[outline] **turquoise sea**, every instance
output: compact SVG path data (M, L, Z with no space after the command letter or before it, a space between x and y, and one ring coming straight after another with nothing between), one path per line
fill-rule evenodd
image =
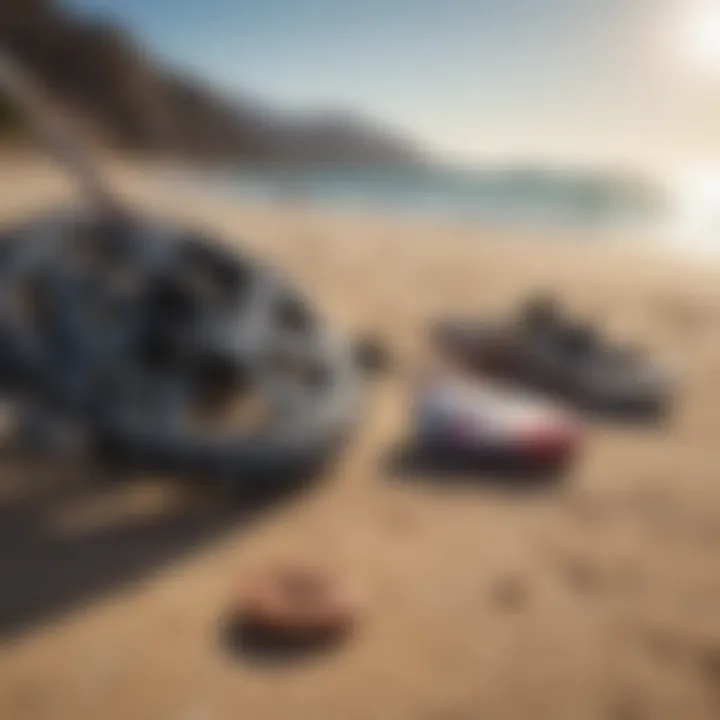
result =
M504 227L548 230L559 229L582 232L597 231L599 235L620 231L702 251L720 252L720 173L688 174L680 178L653 177L616 172L566 170L522 167L469 169L426 167L376 168L372 167L301 167L248 167L195 171L189 179L194 189L237 198L270 203L292 201L324 207L457 221Z

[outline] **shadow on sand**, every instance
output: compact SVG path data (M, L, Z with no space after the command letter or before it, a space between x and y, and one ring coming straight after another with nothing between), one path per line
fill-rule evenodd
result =
M281 638L240 620L229 617L220 625L220 643L230 657L235 661L243 661L272 666L279 666L320 657L339 649L348 641L350 635L338 634L330 634L310 640Z
M43 459L1 457L0 462L0 577L3 581L0 596L0 643L77 606L140 579L162 564L252 520L272 502L286 500L301 488L240 498L212 489L201 492L197 486L170 480L137 480L78 462ZM123 509L125 495L150 484L172 499L160 508L143 509L144 498L130 513Z
M542 494L559 489L571 468L571 463L551 466L529 462L518 457L500 453L488 453L465 456L437 452L410 443L394 447L386 459L386 469L391 478L395 480L433 485L456 485L477 486L508 494Z

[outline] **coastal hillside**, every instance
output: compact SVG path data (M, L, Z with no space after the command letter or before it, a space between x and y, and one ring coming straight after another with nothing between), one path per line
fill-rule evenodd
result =
M369 123L336 113L294 119L251 103L225 98L202 83L165 67L140 47L125 30L105 20L72 14L53 0L3 0L0 4L0 47L11 52L51 90L54 98L104 142L114 148L190 159L268 162L357 163L403 164L416 161L419 155L410 143ZM0 96L0 129L13 119Z

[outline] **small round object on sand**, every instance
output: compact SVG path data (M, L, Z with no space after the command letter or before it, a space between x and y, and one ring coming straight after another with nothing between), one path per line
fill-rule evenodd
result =
M237 618L245 627L275 640L291 642L309 642L324 641L338 638L351 630L356 623L360 612L360 603L356 592L345 582L326 569L306 564L287 563L266 570L256 575L242 592L237 608Z
M355 355L358 366L369 376L373 377L378 376L391 370L393 365L393 359L390 351L387 345L378 337L367 335L358 339L355 344Z

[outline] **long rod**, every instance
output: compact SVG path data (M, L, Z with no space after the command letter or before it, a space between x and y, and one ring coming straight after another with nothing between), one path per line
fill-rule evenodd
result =
M55 109L38 85L29 75L4 49L0 46L0 89L25 117L49 153L53 155L75 178L83 193L96 208L103 211L116 212L120 211L120 204L115 194L110 189L99 168L87 148L83 147L67 123Z

